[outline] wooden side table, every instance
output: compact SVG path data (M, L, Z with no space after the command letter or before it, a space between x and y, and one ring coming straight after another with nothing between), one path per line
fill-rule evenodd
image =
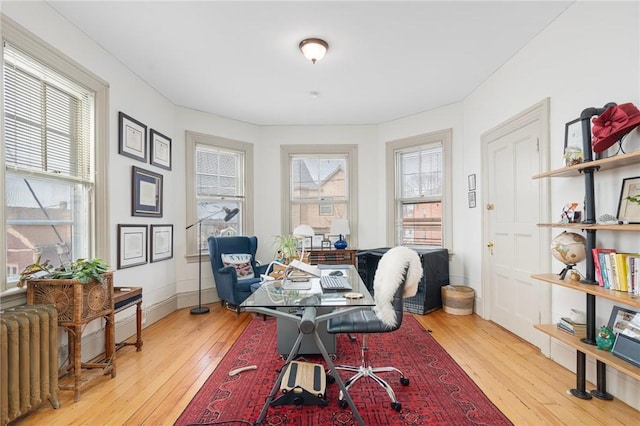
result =
M115 344L116 351L122 348L122 347L131 345L136 347L136 351L141 351L143 344L141 336L142 328L142 311L141 307L142 303L142 287L114 287L114 313L117 313L135 305L136 307L136 342L131 342L123 341Z

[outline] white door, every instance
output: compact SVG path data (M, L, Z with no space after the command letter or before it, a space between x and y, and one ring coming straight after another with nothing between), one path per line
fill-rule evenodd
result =
M526 340L539 346L540 334L532 327L549 314L549 290L541 287L547 285L531 278L532 274L539 273L542 269L540 231L536 224L541 222L541 185L540 180L533 180L532 176L542 171L541 139L546 142L544 115L539 116L528 112L525 117L519 116L483 135L484 165L485 210L483 215L485 224L483 264L485 268L483 292L489 299L488 318Z

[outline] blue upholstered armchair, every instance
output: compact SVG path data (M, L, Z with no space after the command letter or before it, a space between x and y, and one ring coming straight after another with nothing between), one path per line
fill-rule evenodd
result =
M237 313L241 312L239 305L252 293L252 284L255 288L260 282L260 275L265 273L268 265L257 265L255 257L258 242L256 236L238 236L216 237L208 237L209 256L218 295L222 303L235 308Z

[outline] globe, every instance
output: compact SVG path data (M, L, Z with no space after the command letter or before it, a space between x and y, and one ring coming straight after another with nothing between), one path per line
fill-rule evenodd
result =
M550 246L553 257L566 265L574 265L586 259L586 239L580 234L564 231L553 239Z

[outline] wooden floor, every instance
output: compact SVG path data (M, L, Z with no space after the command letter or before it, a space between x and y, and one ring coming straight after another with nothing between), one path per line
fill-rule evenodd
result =
M45 403L36 411L14 423L23 425L172 425L188 403L217 365L253 316L245 312L239 316L215 303L209 314L191 315L188 309L179 310L147 328L143 332L144 346L142 352L136 352L135 347L129 346L118 352L117 377L111 380L106 376L91 383L83 392L79 402L73 402L73 391L61 391L62 408L55 410ZM451 355L499 408L515 425L640 425L640 413L619 401L581 400L567 394L566 390L575 386L575 376L567 370L541 355L537 349L492 323L475 316L453 316L440 310L423 316L415 315L418 320Z

